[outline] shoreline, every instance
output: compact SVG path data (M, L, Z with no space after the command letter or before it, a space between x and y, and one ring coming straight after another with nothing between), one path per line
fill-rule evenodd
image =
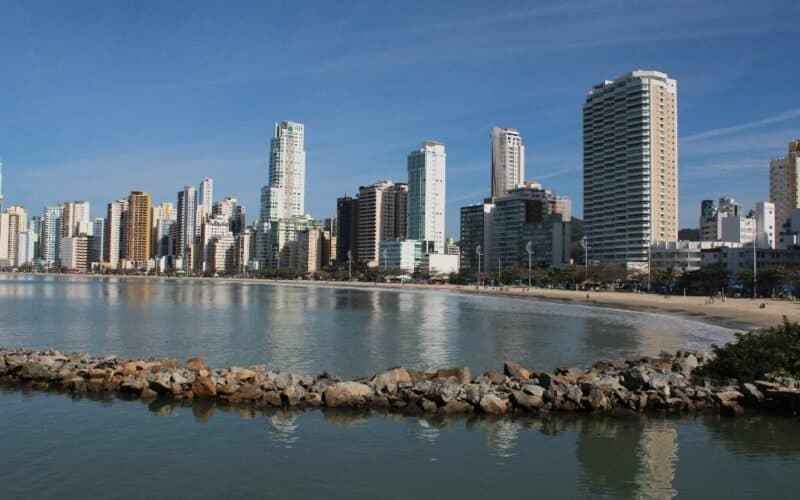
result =
M746 330L776 326L782 324L784 316L791 321L800 322L800 305L785 300L767 299L727 298L724 302L718 299L710 304L707 297L650 294L629 292L595 291L590 292L559 289L517 287L489 288L479 288L475 286L442 284L438 285L359 282L295 280L277 280L252 278L145 276L141 275L65 274L43 273L16 273L2 272L1 276L34 276L98 281L111 279L188 282L206 282L210 283L307 287L317 287L347 289L397 291L435 291L466 295L499 297L543 301L553 303L565 303L622 310L626 311L675 315L688 319L736 330Z

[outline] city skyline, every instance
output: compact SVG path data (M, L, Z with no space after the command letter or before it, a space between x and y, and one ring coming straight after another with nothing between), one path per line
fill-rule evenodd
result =
M187 33L213 18L224 23L228 14L201 9L193 20L183 20L173 37L159 18L179 18L169 6L155 11L102 11L108 24L122 31L116 39L101 25L88 24L83 31L74 29L82 16L64 14L63 46L53 45L48 37L29 38L47 28L21 9L9 8L2 23L11 42L0 49L14 78L4 79L1 101L8 117L0 127L0 152L4 160L6 205L17 204L36 210L61 200L85 199L98 208L135 188L151 192L155 201L172 200L177 187L206 176L216 179L216 192L234 195L256 214L271 123L290 118L308 126L308 212L320 218L334 214L336 197L379 179L402 179L407 149L433 136L448 146L447 232L458 235L458 207L486 198L490 169L486 135L493 126L516 128L526 140L526 179L538 181L575 200L575 216L582 216L580 108L588 89L600 79L617 77L639 67L665 71L682 85L679 109L680 227L694 227L701 199L732 195L748 206L767 197L769 159L785 154L785 144L800 135L800 108L793 107L795 67L785 63L783 50L799 40L797 27L790 22L798 6L788 2L771 2L753 13L745 2L727 4L723 11L708 5L692 6L691 15L680 5L654 5L633 9L597 1L590 4L546 4L536 8L513 6L503 16L483 7L460 5L444 18L420 22L411 9L378 19L363 13L336 29L323 22L336 12L278 12L269 23L258 9L237 34L211 45L201 45ZM336 62L317 67L320 49L279 44L289 52L283 56L269 44L298 20L311 41L331 36L338 42L326 56ZM156 44L137 45L137 28L126 23L135 14L156 26L154 36L171 54L186 51L186 61L173 69ZM424 84L408 85L387 61L407 67L419 64L433 75ZM293 55L280 72L257 70L247 62L258 56L277 63ZM476 41L459 32L462 26L481 26L483 33ZM389 32L384 38L362 24L367 18ZM629 21L633 30L623 37L610 28ZM85 86L80 69L98 72L91 85ZM345 69L365 64L360 83ZM657 9L660 23L635 23ZM114 73L97 70L97 61L110 63ZM363 49L363 40L380 42L375 50ZM108 39L117 43L86 46L87 42ZM479 78L488 69L504 78Z

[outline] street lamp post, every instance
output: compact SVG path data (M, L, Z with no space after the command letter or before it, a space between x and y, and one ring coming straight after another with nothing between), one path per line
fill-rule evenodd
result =
M477 273L477 283L479 287L481 283L481 278L480 280L481 274L481 266L480 268L481 262L481 254L482 254L480 245L476 245L475 252L478 260Z
M529 288L533 287L532 286L532 264L533 246L532 241L528 241L526 245L526 251L528 255L528 276Z
M582 243L584 247L585 255L585 279L588 283L589 277L589 272L588 249L588 239L585 235L582 239Z
M502 273L501 258L502 257L498 256L498 286L503 286L501 285L502 281Z
M756 265L756 242L757 241L753 240L753 298L756 299L756 290L758 287L758 268Z
M652 240L648 245L648 292L652 291L651 290L652 276Z

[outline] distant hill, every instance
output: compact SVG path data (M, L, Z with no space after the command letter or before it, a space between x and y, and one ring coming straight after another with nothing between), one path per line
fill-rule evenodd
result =
M678 236L678 240L687 241L700 241L700 233L699 229L689 228L679 229Z

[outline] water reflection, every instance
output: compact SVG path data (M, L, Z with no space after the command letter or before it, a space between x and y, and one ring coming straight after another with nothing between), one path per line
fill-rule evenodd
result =
M800 439L793 430L797 420L766 416L731 419L717 418L598 418L586 416L498 419L479 417L414 417L368 412L343 411L328 409L323 412L325 423L354 429L367 428L375 421L391 420L390 425L406 426L419 444L441 451L464 439L463 432L481 436L487 453L500 460L497 465L512 465L535 454L548 453L549 447L531 449L531 439L556 440L560 449L564 449L564 440L574 442L574 459L577 466L576 496L585 497L612 497L668 499L677 496L676 476L681 455L680 440L695 442L698 425L705 434L738 457L777 457L789 463L800 465ZM315 412L296 412L278 409L248 410L246 416L240 408L196 402L191 405L192 413L198 422L207 423L216 410L237 414L243 418L263 418L269 438L277 446L287 449L313 445L302 439L308 431L304 425L316 425ZM148 407L157 416L174 416L179 405L152 401ZM696 459L693 454L683 458Z
M164 356L182 359L201 354L211 366L266 363L277 369L311 373L328 371L344 377L366 375L398 365L421 369L457 365L470 367L475 373L498 369L510 358L538 370L589 364L598 359L657 354L661 351L722 342L731 337L732 331L691 321L572 305L480 296L464 296L435 291L341 289L202 281L149 280L112 278L38 277L15 280L0 280L0 345L56 348L131 356Z
M299 426L297 413L279 411L267 417L267 426L268 432L272 440L283 447L288 448L292 448L297 442L299 438L298 432Z

